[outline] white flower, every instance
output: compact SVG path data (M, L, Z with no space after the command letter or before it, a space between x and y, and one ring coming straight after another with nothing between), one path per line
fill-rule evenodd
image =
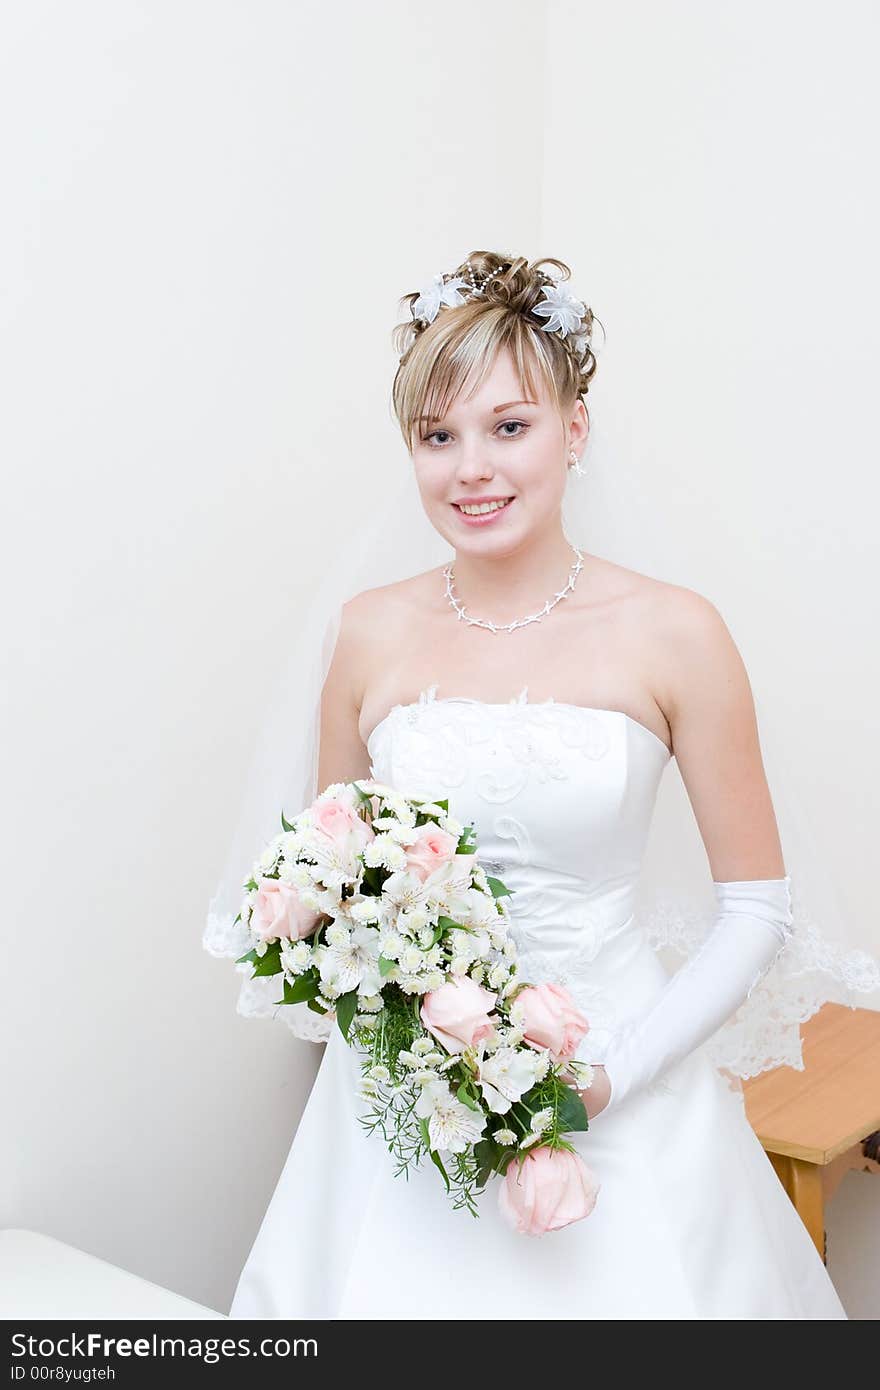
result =
M345 925L337 921L335 921L326 928L325 935L325 939L328 944L332 946L338 946L348 944L350 936L350 931Z
M537 1078L537 1054L533 1051L501 1046L493 1055L484 1058L480 1066L478 1080L490 1109L496 1113L506 1113L510 1108L512 1102L520 1100L521 1096L533 1086Z
M421 994L428 992L425 982L419 974L406 974L402 975L396 970L385 977L387 981L393 979L406 994Z
M368 1076L379 1081L388 1081L391 1075L389 1069L383 1064L379 1063L374 1065L369 1069Z
M490 988L497 990L505 983L508 977L508 969L504 964L498 964L489 973L488 980L488 984Z
M424 992L429 992L439 989L445 982L445 975L443 971L437 970L431 970L423 977L423 984Z
M359 998L358 1005L361 1010L372 1013L378 1013L384 1006L384 1002L380 994L376 994L370 995L366 994L362 994Z
M290 973L295 975L304 972L312 965L312 949L307 940L299 940L294 943L282 938L280 949L280 960L283 968Z
M585 305L574 297L562 283L543 288L544 301L534 306L532 312L548 320L540 326L548 331L560 331L563 336L577 331L581 326L582 318L585 312Z
M397 960L404 947L404 941L400 934L392 928L381 932L379 936L379 947L381 955L390 960Z
M415 1111L421 1117L428 1118L428 1128L431 1147L435 1150L447 1150L454 1153L464 1152L479 1139L485 1129L485 1118L481 1112L475 1111L458 1100L445 1081L438 1078L425 1084L415 1105Z
M412 1052L422 1056L434 1050L434 1040L426 1035L422 1035L414 1040L411 1050Z
M456 276L445 282L442 274L436 274L421 290L411 309L413 319L432 323L442 306L453 306L466 302L459 290L468 288L466 281Z
M412 1081L420 1084L424 1084L437 1079L437 1071L424 1067L412 1073Z
M537 1133L533 1132L523 1138L518 1145L519 1149L525 1149L540 1141L541 1137L541 1133Z
M378 922L380 918L379 900L374 897L363 897L356 900L346 900L345 909L350 919L360 925Z
M517 1137L514 1131L506 1128L502 1128L494 1132L493 1137L499 1144L506 1145L511 1145L515 1143Z
M588 1089L593 1083L595 1078L594 1065L574 1058L566 1060L565 1069L570 1072L576 1083L578 1089Z
M414 935L427 931L429 939L433 934L433 927L428 924L428 914L425 906L420 904L404 914L405 925Z
M404 796L392 789L386 788L383 798L385 810L394 813L401 825L415 828L416 812Z
M276 837L266 847L263 851L258 861L260 867L264 872L268 872L275 868L281 852L280 838Z
M540 1134L552 1126L554 1112L552 1107L546 1107L532 1116L530 1127L533 1132Z
M399 957L399 963L402 969L408 973L414 973L422 968L424 961L423 953L414 945L408 945Z
M382 889L382 896L401 916L405 921L405 914L424 907L426 896L425 886L417 875L401 869L391 873L384 883Z
M345 940L326 946L319 966L322 986L330 986L340 993L347 993L363 984L368 987L363 990L364 995L380 993L382 985L378 970L378 934L369 926L359 926L344 934Z
M514 1026L519 1027L523 1025L525 1018L525 1003L519 995L511 1004L509 1010L509 1015L511 1022Z
M422 1059L409 1050L401 1050L398 1054L398 1060L408 1067L422 1066Z
M460 837L464 828L463 823L458 820L453 816L444 812L441 816L439 822L440 827L453 836Z
M535 1062L535 1080L539 1081L544 1079L553 1064L549 1051L545 1049L540 1049L534 1052Z

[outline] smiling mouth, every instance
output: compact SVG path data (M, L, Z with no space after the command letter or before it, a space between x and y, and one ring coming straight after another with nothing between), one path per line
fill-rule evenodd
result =
M463 515L470 516L475 516L488 515L504 509L515 498L509 497L501 501L476 505L467 508L463 505L456 503L452 503Z

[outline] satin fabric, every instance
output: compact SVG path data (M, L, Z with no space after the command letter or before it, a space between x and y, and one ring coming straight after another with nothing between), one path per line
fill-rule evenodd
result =
M847 1317L824 1264L748 1122L740 1093L731 1089L701 1047L572 1139L601 1186L589 1218L539 1238L517 1235L502 1221L495 1179L480 1197L480 1219L453 1207L432 1164L400 1177L379 1135L367 1135L358 1120L358 1058L334 1028L274 1194L240 1276L229 1316L236 1318L840 1319ZM512 928L527 979L560 981L569 988L592 1026L580 1056L648 1007L670 977L638 926L634 898L660 780L672 755L659 736L622 711L514 699L499 705L463 697L437 700L431 687L410 704L395 706L369 735L372 776L412 796L447 799L456 818L474 823L481 861L511 889Z

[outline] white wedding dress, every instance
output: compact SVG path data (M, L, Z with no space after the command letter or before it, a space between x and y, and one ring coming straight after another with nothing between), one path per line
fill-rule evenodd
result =
M233 1318L426 1319L836 1319L847 1317L827 1270L746 1118L742 1102L700 1047L619 1109L598 1117L572 1140L601 1185L590 1217L539 1238L517 1235L500 1218L495 1177L479 1198L480 1218L453 1207L432 1164L400 1177L379 1134L368 1135L358 1121L359 1061L334 1026L279 1182L238 1282L230 1314ZM480 859L510 887L512 926L527 979L562 981L576 998L597 1036L647 1009L669 977L634 916L634 896L660 781L671 755L657 735L623 712L527 699L527 690L504 705L464 697L438 699L432 686L411 704L398 705L373 729L368 742L373 777L413 796L448 798L451 813L475 826Z

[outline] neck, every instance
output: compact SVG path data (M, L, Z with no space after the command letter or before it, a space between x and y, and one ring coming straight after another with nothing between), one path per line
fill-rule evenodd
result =
M560 516L545 532L529 535L518 548L501 555L477 555L457 550L454 563L454 593L470 616L491 620L500 624L524 617L540 608L566 585L576 557L573 547L565 537Z

